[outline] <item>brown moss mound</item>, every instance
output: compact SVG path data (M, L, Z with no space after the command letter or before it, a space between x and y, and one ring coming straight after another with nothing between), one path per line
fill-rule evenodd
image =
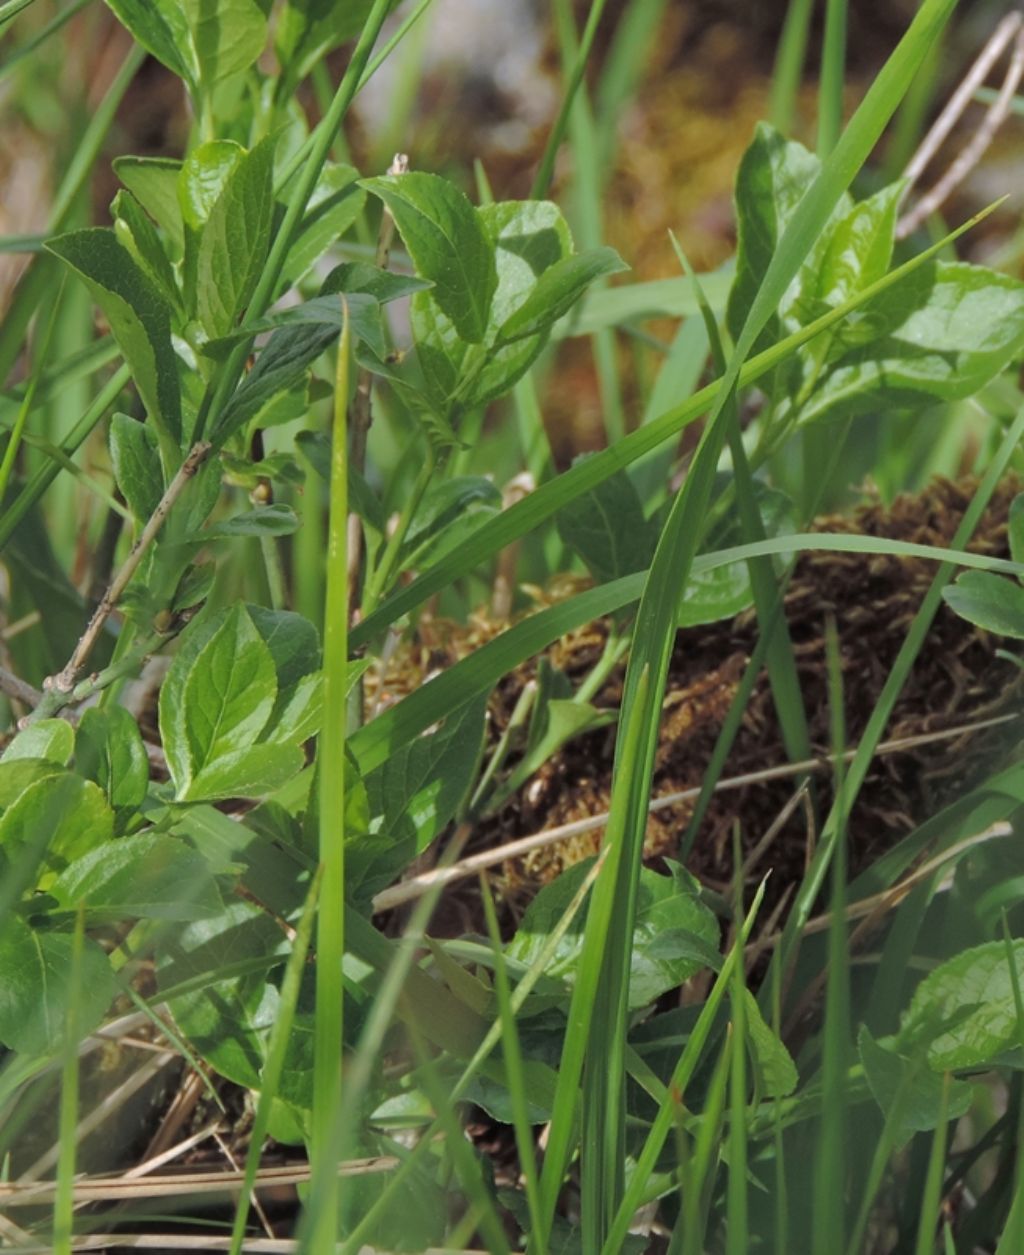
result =
M863 732L908 629L935 574L935 563L899 557L819 552L800 557L784 601L814 753L826 762L831 754L825 649L826 621L834 615L841 652L847 741L853 747ZM670 665L653 789L656 797L698 786L759 635L753 610L732 620L679 631ZM993 766L1017 734L1015 725L1004 725L877 758L851 815L848 849L852 876ZM961 727L1008 711L1019 701L1018 668L996 655L1000 640L972 627L942 605L885 732L887 741ZM501 810L478 825L471 848L484 848L608 810L614 746L614 727L582 735L559 751ZM794 779L785 777L715 794L687 862L707 883L724 886L732 876L731 833L738 824L745 852L759 843L794 792ZM869 503L849 517L819 517L813 530L855 533L948 547L977 484L936 480L921 494L900 496L889 508ZM431 670L453 664L504 627L480 615L468 628L428 621L388 678L388 689L409 689ZM759 881L767 864L773 866L771 896L776 899L803 875L819 819L832 801L830 773L818 774L810 798L784 824L754 875ZM726 765L727 778L787 763L766 673L759 675ZM556 876L563 868L597 851L604 830L599 829L531 853L505 866L506 889L514 896ZM602 652L609 625L600 620L564 637L548 651L548 660L576 682L582 681ZM1008 478L997 491L970 544L972 552L1007 556L1007 512L1021 482ZM649 815L645 846L650 857L676 855L693 812L693 801L683 801ZM524 684L536 675L535 659L506 678L491 697L491 744L505 729ZM624 666L618 667L594 701L599 707L616 708L621 700Z

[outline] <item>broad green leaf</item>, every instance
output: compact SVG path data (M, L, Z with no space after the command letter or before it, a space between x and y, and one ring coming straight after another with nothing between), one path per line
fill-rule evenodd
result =
M837 306L882 277L888 270L891 262L899 200L903 187L901 183L894 183L856 205L838 221L826 241L819 269L813 277L815 285L811 290L818 301Z
M185 921L207 918L221 912L222 904L217 885L204 858L183 840L149 833L108 841L69 865L48 891L60 906L72 911L84 904L89 920L120 920L133 917Z
M0 818L0 848L12 859L17 858L19 851L34 848L42 837L45 841L43 857L50 868L57 870L113 837L114 815L97 784L66 771L59 774L38 779L10 804Z
M506 393L537 357L547 340L547 331L495 348L493 344L499 329L525 303L541 275L572 252L572 241L567 224L555 204L544 201L501 202L480 208L478 215L495 247L497 286L493 297L486 343L474 347L461 338L454 323L426 292L413 296L410 319L417 348L416 357L433 406L447 418L459 410L484 405Z
M169 304L120 243L111 229L89 228L54 238L47 242L47 247L83 278L106 317L127 363L131 367L136 386L149 414L178 443L182 428L180 390L176 356L171 343Z
M197 297L199 317L209 336L214 337L227 333L247 306L262 270L270 240L273 211L273 139L266 139L239 159L232 169L211 209L202 231L197 258Z
M415 569L428 560L435 560L459 548L481 527L500 512L495 506L478 501L473 507L457 517L431 539L418 542L415 547L403 549L403 565L408 569Z
M450 714L440 729L394 752L383 765L365 777L365 787L372 823L365 837L358 828L347 839L347 878L363 898L387 882L417 854L422 852L454 817L476 775L483 738L486 701L482 696Z
M265 797L286 783L302 769L305 759L300 746L280 743L276 740L220 754L197 772L180 793L179 800L189 802L222 800L232 798L256 798Z
M320 667L320 639L315 625L298 613L271 609L255 605L248 605L247 609L250 619L269 650L276 670L278 686L283 691Z
M207 91L221 81L250 67L263 51L267 37L267 22L262 8L252 0L217 0L216 4L207 0L174 0L184 11L188 26L191 48L197 80Z
M189 33L182 4L174 0L106 0L107 4L140 44L195 91L194 59L189 50Z
M208 981L205 987L168 1000L176 1023L200 1054L222 1075L250 1089L261 1089L269 1037L281 1007L277 972L289 953L289 941L265 911L244 901L230 901L216 917L190 923L180 930L158 964L157 976L161 992L187 981ZM312 1094L313 967L308 968L303 978L277 1097L296 1107L309 1109ZM252 965L252 974L217 977L226 967Z
M560 537L582 560L597 581L603 583L647 568L652 560L657 540L657 531L645 518L641 501L631 478L621 470L592 490L575 499L555 516Z
M159 727L162 747L166 756L171 777L179 786L191 779L192 763L184 707L184 691L190 675L200 655L214 634L223 623L227 612L217 614L203 613L190 622L179 638L178 649L160 689L158 712Z
M498 281L493 244L479 216L467 198L445 179L430 174L411 173L363 180L362 185L383 200L393 217L420 276L434 283L432 297L451 322L461 339L472 344L481 342L487 329L492 300Z
M160 728L178 798L209 796L189 787L205 770L207 782L221 759L237 767L239 755L248 751L267 723L277 695L277 680L272 656L244 606L237 604L211 624L203 623L198 647L180 651L165 680L160 699ZM217 776L219 793L226 777L222 771ZM248 779L253 764L247 763L244 773Z
M149 762L138 725L130 713L121 705L86 709L79 724L75 753L75 765L78 773L96 782L115 811L137 809L146 797L149 784Z
M164 492L164 483L160 463L157 437L151 428L123 413L115 413L111 420L109 438L110 454L117 485L137 522L144 525L150 519Z
M960 574L955 583L943 589L943 598L955 613L984 630L1017 639L1024 639L1024 588L1007 578L986 572L969 571Z
M157 979L161 992L190 980L211 977L209 986L171 999L169 1005L176 1024L205 1059L222 1075L247 1088L259 1089L266 1044L278 1009L278 987L267 979L266 968L247 975L216 979L220 970L248 960L266 960L269 968L276 955L284 963L287 941L276 923L264 911L244 900L229 900L217 916L186 924L157 958Z
M216 574L216 564L212 562L192 563L183 574L174 593L170 609L176 613L196 609L207 600L214 586Z
M549 331L554 322L569 310L596 279L628 268L614 248L600 247L563 258L542 273L526 300L499 328L499 341L506 343Z
M337 342L338 334L335 328L319 323L309 326L291 327L278 329L257 356L256 364L243 380L225 410L215 434L216 442L222 443L243 426L272 398L291 388L304 379L308 367L330 347Z
M278 699L263 735L264 739L275 744L286 743L300 744L318 732L321 726L323 709L323 678L320 672L311 672L303 676L292 685L279 691Z
M378 355L386 353L386 342L378 301L370 295L362 293L345 294L345 306L333 290L327 293L271 313L246 325L245 329L229 333L202 346L204 354L215 357L221 355L240 339L280 328L308 328L322 334L330 329L336 340L344 321L344 311L346 306L352 339L368 343ZM330 278L325 282L324 289L334 288Z
M185 717L193 772L197 773L214 763L218 757L247 747L261 732L273 707L277 691L277 679L272 657L243 606L234 606L199 655L184 687Z
M299 528L299 520L292 508L284 503L272 503L214 523L187 539L203 543L242 536L271 537L293 534Z
M776 252L778 244L802 197L821 170L821 162L797 142L788 140L763 122L757 127L753 141L744 153L736 177L737 254L736 271L727 306L726 323L734 340L738 337L757 292ZM779 312L784 314L799 294L800 277L811 273L824 248L824 237L820 237L787 290ZM755 343L755 352L779 338L779 322L773 317ZM838 203L837 214L844 216L851 206L850 198L844 193Z
M350 294L365 294L382 304L411 295L415 292L428 289L431 285L428 281L413 275L400 274L361 262L344 262L333 268L326 277L324 282L329 291Z
M71 725L64 719L52 718L35 722L17 734L0 755L0 763L23 759L41 759L63 766L67 765L75 748L75 734Z
M802 422L880 410L916 408L938 399L949 400L967 397L978 391L1016 357L1024 344L1024 283L982 267L942 261L920 269L913 282L898 284L864 306L859 320L853 320L848 333L835 336L827 369L799 413ZM869 340L846 349L851 340Z
M10 1048L35 1059L52 1054L61 1046L72 997L77 1004L79 1032L90 1033L101 1021L118 989L107 957L97 943L85 937L81 953L78 985L70 987L73 939L71 934L33 930L17 915L11 915L0 923L0 1027L0 1039Z
M199 277L199 257L204 229L232 174L244 158L245 150L239 143L227 140L212 140L197 145L182 163L177 192L183 231L183 257L181 273L185 307L191 317L195 315Z
M173 158L124 156L114 160L113 167L120 180L169 238L179 253L183 245L183 223L178 191L182 162Z
M362 212L366 197L365 191L358 185L358 172L351 166L327 163L320 175L289 249L283 270L284 282L292 284L300 280L331 244L336 243ZM346 263L350 266L375 270L365 263ZM368 289L341 286L340 291L360 291Z
M501 509L501 496L491 481L480 477L454 477L449 480L443 480L429 489L410 527L403 549L403 566L409 569L426 559L433 560L461 544L467 536Z
M426 398L429 410L436 415L442 426L438 434L448 439L439 442L456 444L455 425L460 409L456 393L461 381L474 376L474 367L479 370L488 353L482 345L475 348L459 336L454 324L426 290L414 294L410 306L410 322L416 346L414 361L422 376L422 380L415 380L411 372L411 354L401 363L399 369L413 386L417 383L424 385L424 397L416 398L415 409L422 409Z
M246 150L238 143L228 140L210 140L194 147L181 166L178 183L178 200L181 217L185 227L193 232L200 232L212 213L214 207L227 185L232 174L244 159Z
M758 1002L749 989L744 989L745 1020L749 1046L766 1096L774 1098L786 1097L796 1089L799 1079L796 1067L790 1054L785 1045L763 1018Z
M249 68L261 53L266 42L267 26L264 9L254 0L145 0L106 0L110 7L138 41L160 61L185 81L192 93L207 92L224 79Z
M941 1119L955 1119L966 1113L972 1101L971 1086L953 1079L948 1094L948 1104L943 1101L943 1078L927 1067L922 1060L906 1057L888 1045L875 1040L865 1025L861 1024L857 1040L858 1052L872 1095L884 1115L894 1121L893 1132L894 1149L900 1149L915 1133L935 1129Z
M114 229L119 241L131 254L139 266L158 289L172 307L179 305L180 298L173 268L151 219L130 192L123 190L117 193L111 207L115 220Z
M939 1072L984 1066L1020 1037L1006 945L1000 940L960 952L927 975L917 987L902 1021L895 1045L904 1054L924 1050L929 1067ZM1024 982L1024 940L1015 940L1011 946L1019 984Z
M662 993L677 986L707 965L700 955L705 948L717 955L719 928L714 916L699 900L699 884L680 865L669 862L669 875L660 875L646 868L641 869L636 921L633 936L629 1005L635 1008L648 1005ZM574 897L593 860L585 860L564 871L556 880L543 887L528 907L507 952L510 958L529 966L545 946L551 932ZM544 972L573 985L583 944L584 919L576 918L559 944L556 955ZM659 940L665 933L673 936L679 943L668 948Z
M60 765L44 758L21 759L16 757L8 760L0 759L0 811L6 811L33 785L41 780L50 779L65 774Z

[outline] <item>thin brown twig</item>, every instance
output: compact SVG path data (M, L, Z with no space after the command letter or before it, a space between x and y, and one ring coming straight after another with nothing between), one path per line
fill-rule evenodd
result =
M250 1192L250 1202L260 1221L268 1238L273 1239L277 1237L255 1189ZM215 1129L212 1135L222 1153L229 1163L234 1171L241 1171L239 1164L231 1149L219 1131Z
M174 505L211 451L212 445L207 442L198 442L185 459L107 590L76 646L67 664L60 673L44 682L44 689L63 694L71 692L105 624Z
M1017 11L1003 19L908 165L905 174L908 181L905 196L916 181L972 98L992 66L1010 42L1014 41L1009 65L999 92L976 131L961 152L930 191L923 195L916 205L899 219L895 233L897 239L905 239L944 203L978 163L1011 110L1014 95L1024 73L1024 17Z
M472 855L449 867L432 871L384 889L373 898L372 908L375 913L385 911L419 896L438 886L443 886L475 874L480 870L603 827L608 823L608 812L598 814L557 826ZM793 764L785 764L719 780L715 792L732 790L813 772L823 773L833 771L833 759L811 759ZM881 742L875 756L897 753L1001 725L1020 718L1018 714L1008 714L958 727ZM647 809L653 813L696 798L702 792L699 786L662 795L651 800ZM851 762L857 750L851 749L842 757Z
M37 706L43 697L43 693L19 678L6 668L0 665L0 692L30 708Z
M75 1181L74 1198L76 1204L86 1202L108 1202L226 1192L239 1189L245 1182L244 1170L212 1170L198 1172L168 1173L137 1179L120 1175L112 1176L83 1177ZM28 1182L0 1182L0 1204L8 1208L18 1206L36 1206L52 1202L56 1187L55 1181ZM311 1166L306 1162L258 1170L254 1188L262 1189L303 1184L311 1179ZM395 1170L400 1161L393 1157L378 1156L346 1161L338 1165L339 1175L350 1177Z
M1009 14L998 24L984 47L909 161L903 175L907 181L906 196L919 178L970 102L992 67L1021 27L1023 17L1018 11Z

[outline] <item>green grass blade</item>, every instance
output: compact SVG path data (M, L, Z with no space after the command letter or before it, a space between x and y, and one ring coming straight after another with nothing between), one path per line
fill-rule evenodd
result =
M543 1228L532 1236L531 1250L544 1251L547 1247L553 1215L577 1129L578 1088L599 992L603 982L604 948L593 941L607 936L616 912L617 874L625 843L625 815L622 808L610 814L605 841L606 861L595 887L587 919L584 942L570 1003L548 1143L542 1174ZM621 1119L621 1078L604 1075L603 1082L614 1087L600 1094L594 1107L596 1085L592 1074L591 1087L584 1092L585 1141L589 1134L597 1160L595 1174L587 1179L588 1164L584 1164L584 1199L595 1190L598 1196L588 1213L584 1202L583 1239L586 1249L595 1250L595 1234L603 1235L606 1228L605 1212L611 1199L605 1196L607 1174L615 1178L622 1172L624 1156L619 1155L619 1123ZM616 758L627 780L635 773L639 757L643 752L643 705L638 701L623 709ZM642 700L651 677L645 668L635 679L635 691ZM612 1022L598 1021L607 1034L614 1032Z
M792 129L797 99L803 74L813 4L813 0L790 0L778 48L773 72L769 115L774 128L788 135Z
M718 1165L726 1099L730 1074L731 1045L720 1051L700 1118L693 1148L684 1176L684 1197L680 1221L683 1255L704 1255L707 1213ZM729 1027L728 1032L731 1038L733 1030Z
M25 9L35 2L32 0L5 0L5 3L0 4L0 27L4 26Z
M729 1068L730 1119L728 1140L729 1156L726 1209L727 1224L726 1255L746 1255L749 1245L747 1191L747 1110L745 976L744 962L742 956L734 965L730 991L731 1011L731 1031L728 1044ZM739 869L743 860L738 831L734 840L734 866ZM736 872L737 897L741 899L742 883ZM741 900L737 904L737 925L742 921Z
M1024 1248L1024 1104L1018 1100L1018 1125L1015 1143L1015 1163L1012 1202L995 1255L1010 1255ZM1004 910L1002 918L1003 935L1006 947L1008 968L1012 987L1017 1020L1018 1045L1024 1046L1024 1004L1011 933Z
M879 74L853 119L795 210L750 307L688 475L664 527L642 595L623 692L623 717L628 719L627 745L636 737L642 743L622 753L617 745L607 841L613 852L609 860L609 888L598 883L594 907L608 894L614 894L614 907L606 914L592 908L585 932L581 965L589 963L600 976L588 1003L580 983L574 991L570 1017L585 1025L588 1040L584 1080L582 1210L584 1245L591 1249L606 1236L608 1217L622 1197L625 1150L623 1047L630 965L630 949L643 840L665 680L674 636L679 589L687 583L712 497L713 483L743 362L853 178L870 153L918 67L939 20L944 21L952 7L948 0L926 0L906 35ZM553 1193L566 1169L570 1126L567 1122L555 1157L550 1139L545 1168L545 1204L553 1209ZM575 1085L575 1072L566 1062L566 1055L579 1049L567 1039L558 1085ZM599 1158L589 1172L586 1152L596 1147Z
M840 1251L844 1248L846 1161L845 1145L848 1134L846 1089L850 1032L849 949L845 914L846 885L845 826L837 829L832 865L831 921L828 942L828 961L823 1048L822 1114L816 1164L813 1227L815 1249ZM842 797L845 732L841 662L834 618L826 625L826 648L832 752L837 795Z
M669 1098L659 1109L637 1161L636 1166L609 1230L601 1255L616 1255L620 1252L634 1214L643 1200L646 1188L672 1125L674 1117L672 1095L684 1094L701 1058L722 1002L729 991L735 965L743 963L744 950L758 913L764 893L763 881L757 891L737 937L705 1001L695 1025L677 1062L667 1089Z
M53 1216L53 1241L54 1255L71 1255L73 1248L74 1186L79 1110L79 1085L80 1001L82 954L84 943L84 908L76 912L71 954L69 980L70 995L64 1041L61 1091L58 1120L58 1140L59 1146Z
M576 85L574 103L569 115L569 126L573 152L575 224L580 249L599 247L604 238L601 210L603 171L597 134L585 84ZM615 348L614 332L607 327L594 332L591 339L606 437L610 444L625 435L625 419ZM568 0L556 0L555 14L564 64L567 71L579 54L572 8ZM598 291L607 285L603 280L593 286Z
M349 394L350 332L347 302L342 297L343 321L338 348L333 410L326 585L323 639L324 717L317 754L319 856L324 882L317 926L316 1007L314 1039L312 1155L313 1171L322 1180L321 1209L313 1230L317 1246L334 1241L337 1210L337 1172L327 1156L340 1093L343 1040L343 992L342 969L345 947L345 878L344 841L348 632L348 444L346 419Z
M542 1226L540 1200L540 1189L532 1129L528 1117L527 1083L523 1069L522 1053L512 1000L512 994L498 921L489 884L485 876L480 874L480 888L495 965L495 991L497 996L501 1039L513 1109L513 1120L520 1171L524 1179L528 1207L533 1229L539 1232Z
M261 1087L256 1106L246 1159L244 1179L237 1202L231 1238L231 1255L239 1255L243 1249L248 1212L270 1119L272 1104L280 1084L314 922L321 877L319 872L314 878L296 930L281 986L279 1007L268 1041L266 1058L261 1077Z
M843 95L845 80L847 13L848 0L826 0L825 24L822 49L818 112L818 155L824 159L835 147L842 127Z
M915 1247L915 1255L930 1255L934 1252L936 1231L941 1219L942 1188L945 1173L946 1145L948 1130L947 1113L949 1092L952 1076L948 1071L944 1074L937 1125L933 1138L924 1189L919 1212L919 1223Z
M518 983L511 999L511 1012L516 1015L554 958L562 939L584 903L603 863L599 858L589 870L560 920L553 927L534 962ZM421 1138L413 1151L397 1169L386 1190L348 1237L341 1255L353 1255L374 1231L374 1225L389 1205L392 1194L430 1150L431 1140L441 1132L440 1122L436 1121ZM503 1029L501 1021L494 1021L450 1092L450 1101L454 1103L460 1100L471 1080L477 1075L491 1053L500 1041Z
M572 69L568 76L562 103L548 138L530 193L531 199L543 199L548 193L553 176L555 160L566 131L576 96L581 84L595 36L605 5L605 0L592 0L587 20Z

